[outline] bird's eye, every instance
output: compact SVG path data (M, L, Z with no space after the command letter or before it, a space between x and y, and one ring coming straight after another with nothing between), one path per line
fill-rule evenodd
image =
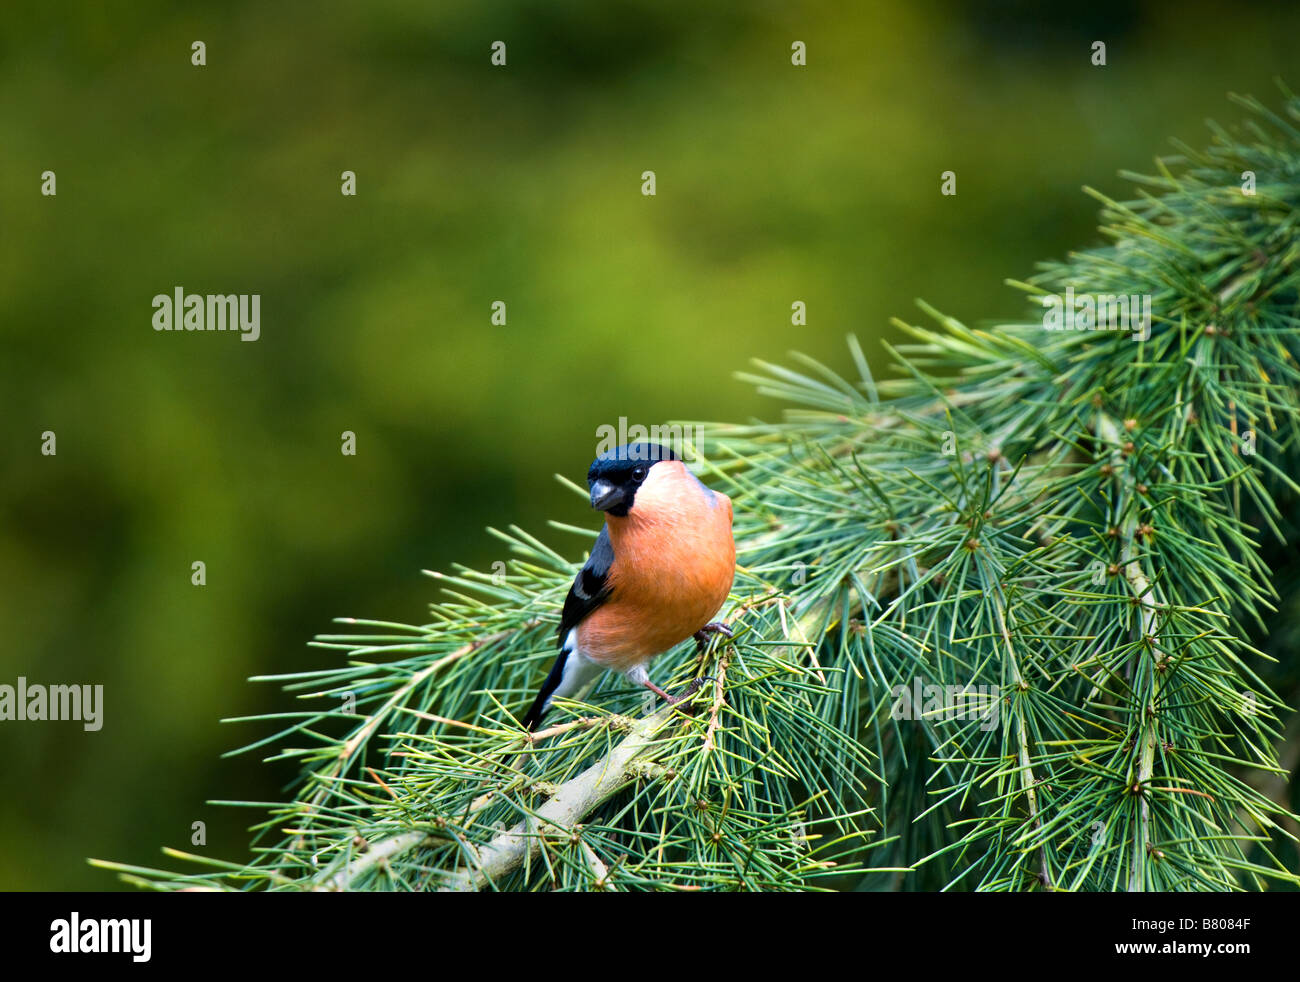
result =
M648 472L646 467L638 465L632 469L632 479L638 483L642 482L646 477Z

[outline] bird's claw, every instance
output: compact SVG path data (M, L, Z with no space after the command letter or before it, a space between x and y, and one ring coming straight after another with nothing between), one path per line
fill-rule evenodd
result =
M689 683L681 698L685 699L690 697L697 693L706 682L713 682L717 680L710 676L702 676L694 679Z
M734 638L734 634L725 622L710 622L692 635L700 651L704 651L711 636L716 634L721 635L728 639Z
M708 676L694 678L685 688L681 695L675 696L665 693L664 697L670 705L684 707L698 692L705 682L717 681L713 678Z

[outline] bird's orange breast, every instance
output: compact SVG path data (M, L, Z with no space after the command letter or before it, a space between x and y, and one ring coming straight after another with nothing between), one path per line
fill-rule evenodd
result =
M712 619L725 601L734 579L735 561L731 501L726 495L708 490L678 460L655 464L626 517L606 516L614 559L609 573L610 599L577 626L577 643L586 657L623 672L690 637Z

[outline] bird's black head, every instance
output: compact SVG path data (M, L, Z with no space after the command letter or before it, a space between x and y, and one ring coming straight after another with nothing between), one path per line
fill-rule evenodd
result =
M587 476L593 508L621 517L626 516L634 501L637 490L649 474L651 468L660 461L671 461L680 459L673 451L658 444L641 442L624 445L602 453L593 462Z

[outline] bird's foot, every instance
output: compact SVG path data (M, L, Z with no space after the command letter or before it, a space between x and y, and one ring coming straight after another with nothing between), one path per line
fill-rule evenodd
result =
M702 676L694 679L687 686L682 696L678 698L679 703L688 700L698 692L706 682L713 682L717 681L711 676Z
M711 635L719 634L729 639L733 639L734 635L726 622L710 622L692 635L701 654L707 647Z
M706 681L714 681L710 676L695 678L688 685L681 696L673 696L647 679L643 684L671 705L676 706L688 703Z

